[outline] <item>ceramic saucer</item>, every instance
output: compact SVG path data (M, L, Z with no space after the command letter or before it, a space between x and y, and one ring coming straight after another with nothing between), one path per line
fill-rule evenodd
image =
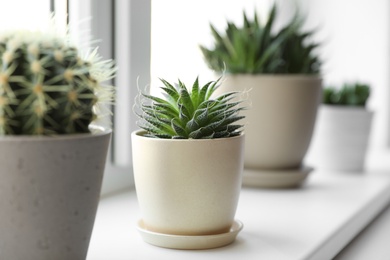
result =
M309 166L304 166L295 169L275 170L260 170L244 169L242 182L243 186L265 188L294 188L302 185L308 176L311 171L312 173L313 168Z
M159 233L147 230L144 225L143 221L142 219L138 221L137 228L142 237L144 241L150 244L161 247L176 249L208 249L220 247L227 245L233 242L238 234L243 228L243 224L240 220L235 220L229 232L213 235L195 236L175 235Z

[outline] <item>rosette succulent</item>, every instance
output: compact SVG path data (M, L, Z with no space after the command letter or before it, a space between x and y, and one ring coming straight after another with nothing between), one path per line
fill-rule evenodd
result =
M103 81L113 78L116 68L111 60L102 60L96 49L84 58L81 57L77 48L71 45L68 36L59 36L52 33L25 31L13 31L0 35L0 135L45 135L83 133L89 132L89 125L99 116L103 115L102 109L105 107L105 103L110 102L112 97L112 87L103 85Z
M137 109L135 112L140 119L138 125L147 132L146 136L158 138L179 139L206 139L232 137L240 135L243 126L235 123L245 117L238 114L244 108L239 105L243 102L238 98L239 92L231 92L223 94L215 98L211 98L212 94L219 85L221 78L215 81L211 81L201 87L197 77L190 90L186 87L184 83L179 80L177 84L174 85L163 79L160 79L163 84L162 90L165 98L162 98L140 92L139 100L136 104Z
M244 11L243 16L243 25L239 26L231 22L228 22L224 33L218 32L214 26L210 24L211 32L214 39L214 45L210 48L200 44L200 49L204 57L206 64L213 70L219 72L225 72L233 74L310 74L315 74L319 73L321 62L314 52L318 45L317 43L310 43L310 38L316 31L303 31L304 19L298 11L291 20L282 28L278 30L274 29L278 11L275 3L269 13L268 18L265 24L261 23L259 17L255 11L252 21L248 17Z

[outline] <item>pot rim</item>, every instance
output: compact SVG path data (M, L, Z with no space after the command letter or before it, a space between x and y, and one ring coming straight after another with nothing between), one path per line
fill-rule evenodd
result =
M31 142L35 141L40 142L44 141L46 142L64 140L75 140L80 139L91 138L108 135L112 133L112 129L103 127L101 126L94 125L89 127L91 131L90 133L65 134L49 135L8 135L0 136L0 142L3 141L31 141Z
M156 138L146 137L141 134L147 133L146 132L146 131L142 129L137 129L131 133L131 136L157 142L180 142L184 143L184 142L188 143L213 142L223 142L229 140L240 139L244 137L246 133L242 132L241 131L240 135L232 137L221 138L207 139L170 139Z
M355 106L343 105L339 105L327 104L321 103L320 107L331 110L335 110L350 111L358 111L363 112L374 113L374 111L370 109L365 106Z

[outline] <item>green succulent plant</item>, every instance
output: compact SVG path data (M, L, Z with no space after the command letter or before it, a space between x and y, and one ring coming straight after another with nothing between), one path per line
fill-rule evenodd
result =
M370 95L370 86L367 84L360 83L345 83L342 87L338 89L334 87L325 87L323 91L323 104L334 105L357 106L365 106L368 99Z
M46 135L84 133L89 132L89 124L103 114L102 109L112 99L112 86L104 86L103 82L113 77L115 73L115 67L112 60L102 60L95 49L85 59L81 58L78 49L70 44L68 36L59 36L49 32L13 31L0 35L0 135Z
M140 119L138 123L139 127L146 130L148 137L175 139L207 139L231 137L240 135L243 126L239 124L233 124L245 117L238 115L239 111L243 109L240 105L243 100L237 100L239 92L230 92L219 96L215 98L211 98L211 96L218 86L221 78L215 81L211 81L201 87L197 77L190 90L186 87L184 83L178 80L178 84L172 84L163 79L160 79L163 84L162 90L165 98L161 98L140 92L139 96L140 100L136 104L136 113Z
M291 34L289 34L282 46L283 47L281 56L283 61L280 66L274 73L295 74L319 74L320 72L321 62L318 56L314 54L315 49L320 45L317 43L307 43L309 39L314 33L314 31L306 32L293 31Z
M290 74L294 73L309 74L315 74L319 73L320 67L320 59L314 54L314 50L318 47L318 44L308 42L315 31L310 31L302 32L302 28L304 20L298 11L288 24L276 32L274 27L277 16L277 6L275 3L269 13L267 21L264 25L260 22L259 17L255 11L253 20L249 20L245 12L243 14L243 26L238 26L231 22L227 22L227 26L224 34L218 32L212 24L210 24L211 32L214 39L214 45L211 49L201 45L199 46L205 61L212 70L219 72L225 71L232 74Z

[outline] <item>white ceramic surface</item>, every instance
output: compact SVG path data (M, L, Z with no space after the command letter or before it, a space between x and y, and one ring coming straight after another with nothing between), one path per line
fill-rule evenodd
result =
M86 258L89 243L99 199L102 180L111 132L96 134L88 134L66 135L54 137L10 136L0 138L0 259L9 260L42 260L47 259L54 260L82 260Z
M174 249L182 249L191 250L208 249L220 247L225 246L232 243L235 239L238 234L243 228L243 223L236 219L230 229L226 232L221 234L211 235L188 236L184 236L159 233L147 230L142 220L139 220L137 228L142 237L144 241L148 243L156 246Z
M317 168L322 169L357 172L363 172L365 167L366 154L370 136L371 125L373 116L373 112L360 107L333 106L327 105L321 105L316 126L312 145L305 160Z
M257 170L245 169L243 175L243 180L242 182L243 186L251 187L268 188L295 188L301 186L306 180L310 172L312 172L313 168L309 166L303 166L295 169L277 170Z
M245 150L245 168L256 169L276 169L299 168L310 144L316 119L317 110L320 100L322 92L322 79L316 76L294 75L227 75L220 87L217 91L216 95L226 92L233 91L249 91L249 97L251 105L248 110L242 111L246 118L244 122L245 126L246 143Z
M230 138L196 140L192 139L180 140L149 138L142 136L142 132L138 131L132 133L133 164L136 192L142 214L142 218L147 229L160 233L180 235L206 235L224 233L228 231L233 223L241 188L243 164L244 135Z

